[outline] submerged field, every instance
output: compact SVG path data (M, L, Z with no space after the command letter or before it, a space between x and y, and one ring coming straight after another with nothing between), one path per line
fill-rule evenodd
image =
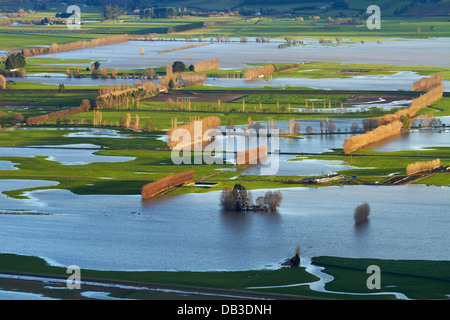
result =
M450 35L447 17L385 17L382 30L369 30L363 25L349 25L327 20L327 15L340 14L329 9L317 20L297 15L257 18L253 16L191 17L183 16L176 19L139 19L139 15L121 15L118 21L103 21L102 12L92 6L81 9L87 22L80 32L69 32L64 25L39 25L23 23L0 27L0 50L7 51L127 33L136 37L153 34L154 41L130 41L114 45L29 57L24 67L27 77L8 79L5 90L0 89L0 210L2 251L0 255L0 296L24 292L40 298L67 299L111 298L126 299L396 299L448 299L448 202L450 154L449 135L450 100L447 90L450 72L444 39ZM367 131L365 120L399 111L422 93L411 91L412 84L421 77L428 77L443 74L445 87L444 97L417 112L419 116L404 133L349 154L343 152L344 139ZM149 71L156 75L151 81L157 84L174 61L184 61L186 73L192 63L220 57L220 68L205 71L205 85L177 88L103 109L94 107L101 88L109 84L139 83ZM231 129L231 135L217 135L214 164L188 150L183 165L174 162L177 155L167 144L167 129L211 116L220 118L220 130ZM256 199L267 191L280 191L284 197L276 212L229 212L220 207L221 190L242 184ZM237 165L235 152L250 145L245 128L280 128L279 140L258 141L271 147L270 162L278 170L266 172L267 164ZM162 177L194 169L194 182L173 188L153 199L141 199L141 187ZM394 180L406 177L408 164L438 158L443 169L394 186ZM52 289L65 288L66 268L70 264L81 265L83 280L90 281L81 291ZM43 121L37 125L27 124L27 119L80 106L85 98L92 104L90 110ZM275 66L274 73L254 82L241 79L248 70L270 64ZM381 267L382 289L369 290L366 281L370 264ZM354 208L364 202L370 203L371 215L365 223L357 225L353 219ZM301 265L295 268L280 267L296 246L301 245ZM168 28L201 22L216 22L206 27L168 33ZM159 54L157 50L198 43L200 39L211 45ZM66 8L58 6L23 18L51 17ZM108 71L106 79L91 79L95 61ZM41 279L27 280L26 276L56 278L50 289ZM413 53L406 59L401 59L402 40ZM415 51L423 53L429 43L437 50L422 58ZM284 47L288 37L305 42ZM311 180L335 176L339 177L319 184ZM434 127L420 125L423 118L438 124ZM207 4L212 9L222 8L224 1ZM68 78L67 73L80 72L81 78ZM23 274L23 279L11 278L7 274Z

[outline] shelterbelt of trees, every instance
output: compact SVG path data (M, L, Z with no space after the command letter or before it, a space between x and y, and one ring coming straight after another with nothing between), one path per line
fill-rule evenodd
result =
M122 35L115 35L102 38L93 39L88 41L83 40L61 44L53 43L48 47L27 48L23 49L23 54L27 57L52 53L61 52L91 47L100 46L129 41L130 37L127 33Z
M78 107L72 107L67 109L56 111L51 113L38 116L34 117L28 117L26 121L27 125L36 125L50 120L59 118L72 115L77 113L86 112L90 110L91 108L91 104L89 100L87 99L83 99L81 105Z
M177 126L177 121L173 121L171 128L167 131L168 141L168 146L172 149L176 147L179 148L181 144L181 146L190 145L198 141L202 141L207 130L216 128L221 125L221 119L216 116L209 116L202 119L197 119L181 126ZM198 122L201 122L201 126L197 126ZM182 140L180 143L180 139Z
M188 183L194 180L195 170L191 168L191 170L186 171L164 177L160 179L153 182L147 184L143 186L141 190L141 194L142 198L147 199L152 197L162 192L186 183Z
M438 75L431 78L424 78L414 84L412 88L430 89L429 91L412 100L410 107L398 111L393 114L384 115L384 116L371 119L373 120L375 129L369 131L363 134L350 137L345 140L343 146L344 152L348 154L358 150L368 145L390 137L400 133L404 129L409 129L410 119L414 117L419 110L426 107L442 98L443 94L444 88L441 82L443 79L442 75Z
M416 173L425 171L432 170L440 166L440 159L434 159L436 160L426 161L420 161L412 163L408 165L406 171L407 171L407 175L411 175Z

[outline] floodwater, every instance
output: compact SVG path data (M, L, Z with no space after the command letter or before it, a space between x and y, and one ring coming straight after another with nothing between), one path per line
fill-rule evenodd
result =
M379 91L397 91L399 90L410 91L413 83L419 80L423 77L413 72L407 71L403 71L390 75L375 75L355 76L351 78L326 78L320 79L298 78L277 78L249 81L244 79L222 78L207 78L204 83L204 86L230 87L249 88L262 88L266 87L271 88L305 87L313 89L334 90L365 90L370 91L375 89ZM107 85L120 84L128 82L131 86L140 79L124 79L120 78L116 79L112 79L70 78L62 74L49 75L51 76L36 75L32 75L21 78L9 78L12 80L22 82L28 82L50 84L56 85L62 83L66 85L83 86L98 85L102 86ZM444 87L444 92L450 90L450 81L443 81ZM157 83L157 79L152 81Z
M175 61L180 60L189 65L204 60L220 58L220 69L242 68L249 67L247 63L283 62L290 63L325 62L356 63L405 65L450 66L450 41L446 38L429 38L431 39L384 41L381 45L374 41L370 41L363 43L345 43L338 45L323 45L313 41L306 41L304 46L278 49L281 40L274 40L268 43L258 43L254 42L242 43L236 42L216 43L184 50L162 53L158 53L159 50L170 49L196 43L183 41L130 41L122 43L45 55L45 57L64 59L89 59L101 61L101 67L128 69L155 68L161 66L171 65ZM246 87L250 88L261 87L297 86L330 90L345 90L349 88L355 90L410 90L413 83L422 77L412 72L404 71L393 75L377 76L364 75L343 79L329 79L283 78L251 82L240 79L231 79L209 78L204 85L210 85L228 87ZM77 79L69 78L61 74L56 74L49 77L42 75L33 75L17 80L53 84L63 83L67 85L107 85L128 81L131 85L137 79L96 79ZM444 86L446 91L450 90L450 81L444 81ZM144 55L140 54L140 47L144 48Z
M390 75L371 75L355 76L351 78L323 78L319 79L299 78L276 78L250 81L243 79L213 78L209 78L204 82L204 86L233 87L258 88L269 87L306 87L315 89L334 90L361 90L397 91L399 90L410 91L413 83L423 77L409 71L403 71ZM450 81L444 81L444 91L450 90Z
M277 141L268 137L249 140L248 136L234 135L223 137L222 136L216 137L216 150L236 151L240 151L248 149L252 142L269 146L269 151L274 152L279 149L281 153L320 153L329 152L333 149L342 149L345 139L353 135L350 128L354 121L362 129L362 119L335 119L329 118L329 121L335 121L336 128L340 130L341 134L313 135L309 135L301 136L301 139L284 138L280 137ZM441 147L450 146L450 131L438 129L430 130L420 129L416 129L405 133L400 134L386 140L381 144L369 146L369 149L383 151L417 150L429 147ZM300 124L300 132L305 133L307 126L313 127L313 133L320 133L321 119L302 119L294 121ZM274 126L278 125L280 130L284 130L288 132L289 121L273 121ZM247 126L235 126L236 133L243 133L242 128L247 129ZM450 117L441 117L443 124L448 123ZM267 122L260 121L262 126L267 127ZM224 131L224 127L219 128ZM272 142L275 147L271 147Z
M4 161L0 160L0 170L18 170L17 166L16 168L15 165L15 164L9 161Z
M450 67L450 58L448 54L450 50L450 42L448 38L430 38L428 39L419 39L388 41L379 44L375 41L368 41L364 43L343 43L339 45L322 45L315 41L307 41L304 46L278 49L278 45L284 40L273 40L268 43L257 43L252 41L247 43L231 42L214 43L189 49L162 53L158 53L159 50L171 49L191 44L195 44L199 42L175 41L130 41L123 43L108 45L46 55L46 57L64 59L73 59L74 55L78 59L89 59L108 62L101 62L102 67L125 69L154 68L160 66L170 65L175 61L180 60L187 64L193 64L200 61L219 58L221 68L240 68L247 67L247 63L270 62L300 63L305 62L331 62L406 65L421 65ZM140 47L144 48L144 55L140 54Z
M56 265L77 265L83 268L106 270L241 270L279 267L285 259L291 257L297 245L302 246L302 258L324 255L360 258L450 260L448 227L450 222L448 214L450 188L419 185L403 186L351 186L316 188L282 188L283 200L277 214L223 212L219 206L220 192L167 196L143 202L140 195L76 195L67 190L52 189L26 192L27 199L14 199L0 193L0 211L7 212L22 210L52 214L48 215L0 214L0 252L39 256ZM222 68L242 68L246 62L289 62L330 61L345 63L373 63L408 65L450 66L450 41L446 39L411 40L357 43L337 46L324 46L314 43L298 47L277 49L279 42L261 43L221 43L158 55L157 50L186 45L179 41L150 42L136 41L45 56L66 59L75 57L106 61L101 67L127 69L168 65L177 60L190 64L204 59L220 58ZM291 175L327 174L346 167L340 162L315 160L287 161L297 153L322 153L342 146L347 134L306 136L301 139L279 139L278 150L292 155L279 155L280 172ZM251 82L254 86L277 85L322 86L326 89L339 88L390 90L409 90L418 76L410 72L401 72L390 76L360 76L349 79L321 79L319 83L306 79L276 79ZM14 165L5 158L9 156L30 157L40 155L67 165L76 165L94 162L129 161L135 158L101 156L88 149L96 145L78 145L79 149L0 148L0 170L14 169ZM450 145L449 131L412 131L373 148L377 150L410 150L419 148ZM17 179L0 181L0 192L58 185L58 182ZM355 207L367 201L372 209L367 223L355 227L353 216ZM41 76L27 77L25 81L47 81L97 84L104 80L56 78ZM223 79L209 80L228 86L251 85L240 80ZM306 120L300 123L303 132L309 124L319 133L321 120ZM343 131L349 129L354 119L343 119L335 125ZM225 149L240 137L219 137L226 140ZM78 131L68 135L81 137L94 133ZM253 198L263 195L266 190L253 190ZM112 136L113 132L101 132L98 137ZM288 122L278 122L280 128L287 128ZM139 54L141 45L146 50L144 55Z
M29 147L25 148L17 147L4 147L0 148L0 157L33 157L40 156L45 157L49 160L59 162L65 165L83 165L98 162L120 162L131 161L135 159L134 157L110 156L96 155L95 152L99 151L101 147L96 145L88 144L76 144L74 145L48 146ZM96 149L98 150L91 150Z
M15 200L0 194L1 207L40 210L54 215L1 215L0 243L2 251L43 257L57 265L77 265L83 268L106 270L241 270L260 268L278 268L280 263L291 256L297 245L301 245L303 258L324 255L362 258L448 260L450 256L448 225L450 221L447 213L450 188L412 185L395 187L375 186L361 186L282 189L283 200L277 214L257 213L238 214L231 212L223 212L219 206L220 192L167 196L146 202L142 201L140 196L75 195L65 190L45 190L26 193L30 200ZM366 201L370 204L371 213L367 224L356 227L353 221L353 212L355 207ZM1 191L28 186L24 180L5 180L0 187ZM266 190L253 190L253 198L263 195Z

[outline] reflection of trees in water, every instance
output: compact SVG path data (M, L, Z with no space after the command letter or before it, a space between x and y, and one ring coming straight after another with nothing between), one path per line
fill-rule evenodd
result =
M356 223L354 225L354 230L356 235L361 235L365 233L366 233L369 228L370 224L370 220L368 219L366 220L362 221L364 222Z

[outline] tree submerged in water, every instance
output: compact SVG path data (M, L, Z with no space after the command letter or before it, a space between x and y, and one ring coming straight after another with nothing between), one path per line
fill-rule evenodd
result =
M356 224L361 223L367 220L370 214L370 207L368 203L364 203L356 207L354 213L354 220Z
M220 204L222 208L228 211L256 211L275 212L280 205L282 200L282 195L280 191L273 192L268 190L265 195L261 196L256 199L256 204L253 204L252 195L250 191L247 191L245 187L240 184L235 184L233 189L227 187L223 190L221 195Z
M288 259L283 263L281 264L284 266L292 266L290 267L299 266L300 264L300 246L298 245L296 249L296 253L292 258Z

